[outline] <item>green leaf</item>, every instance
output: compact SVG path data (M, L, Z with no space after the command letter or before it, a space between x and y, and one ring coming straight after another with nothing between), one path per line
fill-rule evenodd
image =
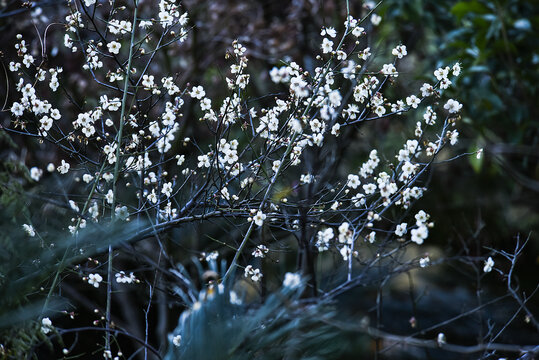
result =
M472 13L480 14L484 14L488 12L488 8L482 4L478 1L461 1L454 5L451 10L451 13L457 17L459 21L466 15Z

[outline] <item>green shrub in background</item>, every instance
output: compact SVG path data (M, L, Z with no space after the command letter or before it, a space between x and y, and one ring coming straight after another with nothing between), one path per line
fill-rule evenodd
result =
M465 232L469 238L480 238L484 244L511 244L514 232L531 232L532 239L537 240L539 189L539 110L537 105L539 77L539 37L539 3L535 1L520 1L508 0L440 1L420 0L403 2L390 0L383 3L383 16L392 20L381 32L388 37L400 37L421 55L417 58L416 71L422 71L428 64L449 61L459 61L462 65L462 76L456 80L458 96L468 101L463 113L463 149L472 150L483 148L485 156L479 160L471 156L468 162L457 162L441 167L432 185L436 190L437 196L428 200L445 205L437 207L441 213L450 214L454 224L438 229L445 234L452 234L457 238ZM536 268L537 244L528 255L527 264ZM456 172L463 175L450 181L443 175ZM476 173L475 178L465 175L470 166Z

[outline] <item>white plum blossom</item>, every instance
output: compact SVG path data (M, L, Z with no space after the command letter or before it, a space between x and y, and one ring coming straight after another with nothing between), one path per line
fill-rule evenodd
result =
M446 337L444 333L439 333L437 336L437 342L440 347L446 344Z
M27 236L34 237L36 234L35 230L33 226L28 224L23 224L22 226L24 231L29 235Z
M149 90L153 88L155 86L154 79L154 75L150 75L144 74L146 75L143 75L142 81L141 83L145 90Z
M353 232L351 228L350 230L350 225L348 222L344 222L338 227L339 232L338 239L339 243L346 244L352 244L353 240Z
M285 274L285 279L284 277L283 286L286 288L295 289L301 286L301 275L297 273L291 273L289 272Z
M264 258L269 251L269 249L264 245L258 245L252 253L253 256L256 257L260 258Z
M398 73L394 65L392 64L384 64L381 71L383 75L389 76L398 77Z
M395 230L395 234L400 237L404 236L405 233L406 235L407 229L407 223L402 223L397 225Z
M41 331L43 334L47 334L51 332L53 329L52 321L47 317L46 317L41 320Z
M129 212L127 206L117 206L115 210L115 216L118 218L122 220L126 220L128 218L129 214Z
M124 271L121 271L115 274L116 282L118 283L131 284L135 282L137 282L137 280L132 271L128 276Z
M317 236L317 240L316 245L320 253L321 252L329 249L329 244L330 240L334 238L334 232L333 228L327 228L327 229L319 231L318 230Z
M444 67L446 68L438 68L438 69L434 71L434 76L435 74L436 79L440 81L447 78L449 74L450 68L448 67Z
M23 115L25 108L23 105L17 102L14 102L12 105L11 109L10 109L13 115L17 117L19 117Z
M414 95L411 95L406 98L406 101L407 105L408 105L415 109L416 108L417 108L421 101L422 100L418 98Z
M365 237L365 241L367 241L372 244L373 243L375 242L376 237L376 233L373 231L371 232Z
M190 93L190 96L193 98L199 99L200 100L204 98L206 94L202 86L195 86Z
M461 72L461 68L460 63L459 64L458 62L454 64L452 68L452 74L455 76L459 76Z
M96 273L91 273L93 274L89 274L88 279L88 283L96 288L99 288L100 284L103 280L102 276L100 274Z
M358 37L362 36L365 32L365 29L362 27L357 26L353 28L352 33L353 36Z
M262 213L262 211L258 210L256 214L253 218L254 223L259 227L263 225L264 221L266 218L267 217L266 214Z
M382 17L376 14L372 14L370 18L371 22L373 26L378 26L380 23L382 19Z
M432 96L435 92L434 87L431 85L427 83L424 83L420 89L422 98L423 97L427 97Z
M322 51L324 54L329 53L333 50L333 41L329 40L328 38L324 38L322 42L321 47Z
M108 190L107 195L106 193L105 198L108 204L112 204L114 199L114 194L112 190Z
M396 56L400 59L407 55L407 50L405 45L399 45L392 50L392 55Z
M419 245L423 244L424 240L428 237L428 230L427 226L423 225L421 225L417 228L411 230L411 240L417 244Z
M201 155L199 156L198 157L198 167L204 167L209 168L210 166L210 160L208 156L209 155Z
M348 261L352 252L350 246L346 245L345 245L340 249L340 253L343 259L343 261Z
M430 264L430 260L429 256L424 257L419 259L419 264L421 268L425 268L426 267Z
M248 265L245 267L244 276L248 278L249 278L253 281L256 282L260 281L263 276L259 268L255 269L252 265Z
M363 185L363 189L366 195L369 195L374 194L377 188L375 184L370 183L368 184Z
M424 211L425 210L420 210L415 216L417 226L418 225L423 224L427 222L430 217L431 216Z
M322 28L320 35L323 36L327 35L332 38L335 38L337 34L336 29L332 27L327 27L329 28Z
M461 110L462 106L459 102L453 99L449 99L444 106L444 109L449 110L447 111L451 114L459 112Z
M358 175L353 174L349 174L348 177L347 186L353 189L356 189L360 184L360 180Z
M281 161L279 160L274 160L272 166L272 170L273 172L277 172L279 168L281 165Z
M491 272L493 267L495 263L491 256L487 258L489 259L485 260L483 270L486 273Z
M62 159L61 162L61 166L60 164L57 168L57 171L61 174L65 174L69 171L70 167L70 164L66 162L66 161Z
M459 134L457 130L455 129L456 130L448 131L447 133L448 139L449 137L450 143L451 145L455 145L458 141L458 138Z
M181 335L177 335L172 338L172 342L174 346L179 347L181 345L181 341L182 337Z
M30 170L30 177L35 181L39 181L41 177L43 174L43 170L39 168L36 167L32 167Z

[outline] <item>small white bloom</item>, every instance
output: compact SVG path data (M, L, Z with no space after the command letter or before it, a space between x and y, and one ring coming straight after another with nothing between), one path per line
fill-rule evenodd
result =
M461 67L459 63L458 62L454 64L452 68L452 72L454 76L459 76L461 72Z
M406 103L413 108L417 108L421 101L421 100L414 95L412 95L406 98Z
M392 64L384 64L381 71L383 75L390 76L398 77L398 73L394 65Z
M154 87L154 75L150 75L144 74L143 77L142 84L145 89L148 90Z
M407 50L405 45L400 45L398 46L392 50L392 55L396 56L400 59L407 55Z
M423 268L429 265L430 261L430 259L427 255L426 257L420 259L419 262L420 267Z
M185 162L185 155L177 155L176 157L177 161L177 165L180 166Z
M348 245L344 245L340 250L341 256L342 256L344 261L348 261L349 258L351 254L351 249Z
M363 188L366 195L374 194L377 188L375 184L370 183L368 184L363 185Z
M435 77L440 81L447 78L449 74L450 68L448 67L444 67L446 68L438 68L434 73Z
M483 271L486 273L491 272L494 265L495 264L493 259L491 258L493 257L490 257L485 261Z
M122 220L128 219L129 213L127 206L117 206L115 210L115 213L116 217Z
M249 265L245 267L244 277L250 277L252 281L256 281L254 282L260 281L263 276L263 275L260 270L261 269L254 269L252 265Z
M253 222L254 221L256 225L261 226L262 226L264 221L266 218L266 214L263 213L259 210L253 218Z
M100 284L101 283L103 279L101 275L96 273L94 274L90 274L88 277L88 283L96 288L99 288Z
M28 224L23 224L22 226L24 230L30 237L34 237L36 234L35 230L33 226Z
M179 347L181 343L182 336L181 335L177 335L173 337L172 342L175 345L173 346Z
M32 167L30 170L30 177L35 181L39 181L41 177L43 174L43 170L36 167Z
M105 198L108 204L112 204L114 199L114 194L112 190L109 190L105 196Z
M421 87L420 89L422 97L427 97L433 95L435 91L432 85L428 84L429 83L424 83Z
M199 100L204 98L206 94L202 86L195 86L190 93L190 96Z
M302 174L300 177L300 183L305 184L309 184L314 180L314 176L310 174Z
M294 289L298 288L301 284L301 275L297 273L291 273L289 272L285 274L285 277L283 282L283 286L287 288Z
M86 183L88 183L92 181L94 177L92 175L88 174L84 174L82 177L82 180Z
M69 200L69 204L72 210L76 212L79 212L80 210L78 205L77 205L75 201L71 200Z
M349 174L348 177L347 186L353 189L356 189L360 184L360 180L358 175L353 174Z
M42 326L41 325L41 330L43 334L47 334L53 329L52 322L49 317L44 317L41 322Z
M352 31L352 35L356 37L359 37L364 34L364 29L363 27L355 26Z
M121 50L121 45L119 42L113 41L109 43L108 42L107 47L110 53L115 54L119 54L120 48Z
M459 134L457 130L456 129L452 131L448 131L447 135L448 135L450 142L451 145L455 145L458 141L458 138Z
M370 19L373 26L378 26L380 23L382 19L382 17L376 14L372 14Z
M273 161L272 168L273 172L277 172L277 171L281 165L281 161L279 160L275 160L277 161Z
M395 234L400 237L402 237L405 233L406 235L407 229L407 223L402 223L396 226Z
M365 241L367 241L372 244L373 243L375 242L376 234L373 230L372 232L367 235L365 239Z
M17 117L19 117L23 115L25 109L23 105L17 102L14 102L12 105L11 110L12 114Z
M124 271L120 271L120 272L115 274L116 282L118 283L131 284L137 281L136 277L134 275L132 271L129 275L126 275Z
M423 225L422 225L417 228L411 230L411 240L417 244L419 245L423 244L424 240L428 237L428 230L427 226Z
M234 305L242 305L243 301L242 300L237 294L235 291L230 291L229 295L230 303Z
M448 110L448 111L450 114L459 112L461 110L462 106L459 102L453 99L449 99L445 105L444 104L444 109Z
M102 175L102 178L107 182L111 182L109 181L113 180L114 176L112 173L108 172L106 172L106 173Z
M477 149L476 155L476 159L479 160L480 160L483 154L483 148L482 148L478 150Z
M320 34L322 36L328 35L329 37L334 38L336 37L337 33L335 29L336 28L330 27L328 28L323 28Z
M446 343L446 337L444 333L439 333L437 336L437 342L440 347Z
M210 166L210 160L208 156L209 155L201 155L199 156L198 157L198 167L204 167L209 168Z
M269 251L269 249L264 245L258 245L252 253L253 256L255 257L264 258Z
M153 190L152 188L151 194L150 192L147 196L148 201L153 202L151 203L156 204L158 201L158 199L157 195L154 188Z
M60 164L57 168L57 171L61 174L65 174L69 171L70 167L70 164L66 162L66 161L62 159L61 162L61 166Z
M333 45L333 41L329 40L328 38L324 38L321 45L322 52L325 54L326 53L330 53L333 49L332 50Z

